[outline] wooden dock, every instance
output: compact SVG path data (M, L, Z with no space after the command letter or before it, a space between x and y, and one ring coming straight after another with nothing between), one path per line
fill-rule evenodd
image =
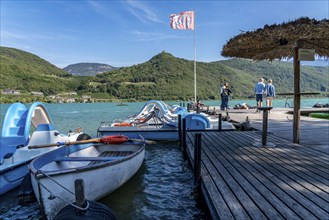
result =
M328 152L319 150L313 147L299 145L272 134L268 135L268 141L276 145L275 147L254 147L255 143L261 142L262 135L260 131L226 131L222 132L214 131L201 132L201 192L208 206L213 219L329 219L329 163ZM194 139L196 132L186 132L186 150L192 165L194 160Z
M311 146L320 150L329 152L329 121L327 120L320 119L303 116L300 116L300 144L304 145ZM277 136L293 142L293 115L288 113L292 109L282 108L274 108L268 116L268 132ZM261 131L262 129L263 117L263 113L256 113L256 109L229 109L228 114L231 120L237 122L244 122L248 116L248 118L250 121L250 125L255 129ZM301 109L301 112L329 112L329 108L323 108L319 109L315 108L312 109L308 108L309 109ZM224 116L226 116L226 112L221 111L217 108L217 113L220 113Z

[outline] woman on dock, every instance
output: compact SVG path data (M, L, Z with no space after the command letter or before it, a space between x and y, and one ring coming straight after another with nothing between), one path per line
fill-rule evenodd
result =
M268 83L266 86L266 107L272 107L273 100L275 96L275 88L273 84L272 83L272 79L270 79L269 78Z

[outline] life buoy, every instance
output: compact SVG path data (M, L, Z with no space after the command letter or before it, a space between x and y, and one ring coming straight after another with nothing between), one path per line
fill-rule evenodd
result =
M123 135L117 135L113 136L108 136L101 138L100 142L102 143L109 144L121 144L128 141L128 137Z
M125 122L121 122L123 123L116 123L112 124L116 127L123 126L132 126L131 123Z

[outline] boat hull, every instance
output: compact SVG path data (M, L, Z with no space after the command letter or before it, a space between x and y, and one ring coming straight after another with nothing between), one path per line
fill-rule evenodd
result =
M167 128L149 125L147 126L142 126L136 127L138 126L117 127L113 127L104 125L99 127L97 132L99 137L104 136L119 134L128 136L135 135L140 135L144 138L148 140L161 141L178 141L179 137L178 136L178 129L175 127L167 127Z
M93 162L79 161L73 161L55 162L47 163L39 169L33 168L34 164L37 168L38 163L43 163L41 157L31 163L31 179L34 192L40 204L43 214L49 219L53 219L60 210L71 203L75 202L75 195L67 192L69 191L75 193L74 181L81 178L84 182L85 199L95 201L109 194L127 182L139 169L143 162L145 154L145 149L144 145L137 151L131 155L110 161L105 161L90 165ZM78 151L74 153L74 156L88 155L97 158L95 149L88 149L98 147L91 146L84 149L82 153ZM118 150L122 150L126 146L119 145L117 146L111 146L111 150L117 149ZM48 155L51 158L56 158L55 151ZM40 170L47 175L40 174ZM60 167L66 167L61 170ZM54 197L54 199L48 199ZM63 190L64 188L68 190Z
M99 137L103 136L119 134L128 136L140 134L144 138L148 140L161 141L179 141L179 133L177 127L164 127L157 125L153 125L131 126L118 126L116 127L106 123L102 123L99 127L97 131ZM234 126L230 123L222 120L222 130L235 130ZM218 130L218 117L217 120L215 119L210 120L211 128L207 128L206 130ZM189 128L188 128L188 130L194 130Z
M0 166L0 195L1 195L19 186L24 178L29 172L28 166L31 161L35 158L41 155L54 150L58 149L58 147L51 147L36 149L30 149L27 147L33 145L52 143L69 140L70 141L75 141L81 133L72 133L69 137L65 135L61 134L55 136L56 130L53 131L35 131L32 135L29 145L21 148L17 149L11 157L4 159L3 163ZM43 136L48 136L53 137L49 140L44 141Z
M28 167L28 163L33 159L25 161L22 163L16 164L13 166L7 168L0 171L0 195L1 195L19 186L21 183L23 179L29 172Z

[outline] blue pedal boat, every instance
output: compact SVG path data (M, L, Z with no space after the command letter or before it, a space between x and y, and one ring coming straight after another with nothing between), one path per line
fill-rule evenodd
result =
M73 132L65 135L56 130L44 104L40 102L34 102L27 110L26 106L20 103L15 103L9 106L4 118L0 142L0 195L1 195L19 186L24 178L28 173L28 165L31 161L33 159L49 151L56 149L58 147L53 147L41 149L28 149L29 144L30 145L53 143L64 141L72 141L77 140L83 136L83 133L79 132Z

